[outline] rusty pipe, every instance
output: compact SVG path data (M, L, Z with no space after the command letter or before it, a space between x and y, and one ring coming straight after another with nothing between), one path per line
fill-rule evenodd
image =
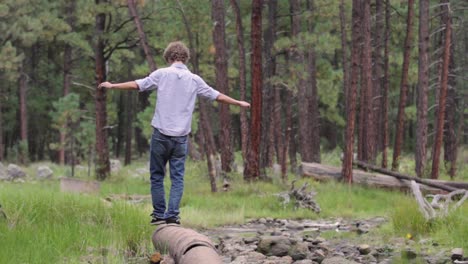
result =
M165 224L163 225L159 225L153 234L152 239L154 247L161 252L168 251L170 255L174 260L176 264L196 264L200 263L207 264L221 264L223 263L214 246L210 239L204 235L200 234L193 230L181 227L181 226L173 224Z

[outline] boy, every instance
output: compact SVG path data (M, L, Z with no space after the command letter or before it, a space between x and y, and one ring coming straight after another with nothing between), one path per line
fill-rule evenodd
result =
M148 77L130 82L118 83L103 82L97 88L144 91L157 90L157 98L155 112L151 124L154 129L150 146L150 169L151 191L153 210L151 224L173 223L180 224L179 207L183 192L185 163L187 152L187 136L190 132L192 116L194 110L196 97L201 96L223 103L249 108L250 104L244 101L238 101L215 90L206 84L202 78L190 72L186 66L190 56L188 48L181 42L171 42L164 51L164 59L172 66L155 70ZM169 161L171 185L168 205L166 205L163 181L167 162Z

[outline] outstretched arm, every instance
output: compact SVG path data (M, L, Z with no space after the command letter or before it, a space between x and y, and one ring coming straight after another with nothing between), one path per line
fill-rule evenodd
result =
M243 101L239 101L232 98L228 96L221 93L219 93L218 98L217 96L216 101L223 103L234 105L235 105L246 108L250 108L250 103Z
M130 81L128 82L120 83L116 83L104 82L100 84L99 84L98 88L101 89L101 88L110 89L129 90L138 90L139 88L136 82L134 81Z

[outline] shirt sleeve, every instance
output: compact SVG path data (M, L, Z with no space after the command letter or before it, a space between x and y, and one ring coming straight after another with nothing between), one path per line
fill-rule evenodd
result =
M158 84L162 74L163 73L159 70L157 70L153 72L148 76L142 79L135 80L139 88L139 90L140 92L153 90L157 89Z
M197 76L196 75L197 91L197 95L200 96L204 97L212 101L216 99L219 96L220 92L214 89L207 84L201 77Z

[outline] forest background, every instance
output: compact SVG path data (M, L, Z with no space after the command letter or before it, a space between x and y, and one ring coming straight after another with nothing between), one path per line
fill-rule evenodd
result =
M24 164L47 159L60 164L88 164L99 181L110 177L109 157L122 158L126 164L147 155L151 116L154 108L154 94L96 90L97 84L105 80L116 82L138 79L165 65L161 54L169 41L182 40L189 46L192 54L188 67L221 92L252 103L250 112L201 101L197 105L192 126L190 158L206 159L210 171L212 191L216 191L216 158L219 153L222 173L229 173L236 166L244 166L244 180L266 178L265 170L278 163L285 180L288 170L296 172L300 162L320 162L322 154L330 151L343 152L343 175L350 183L353 152L359 160L398 170L402 153L414 155L414 175L437 178L441 172L452 177L466 176L466 145L468 141L466 101L468 77L467 54L468 47L467 2L462 0L373 0L333 1L317 0L261 1L211 0L107 1L103 0L51 1L4 0L0 4L0 160ZM243 164L234 164L234 152L241 153Z

